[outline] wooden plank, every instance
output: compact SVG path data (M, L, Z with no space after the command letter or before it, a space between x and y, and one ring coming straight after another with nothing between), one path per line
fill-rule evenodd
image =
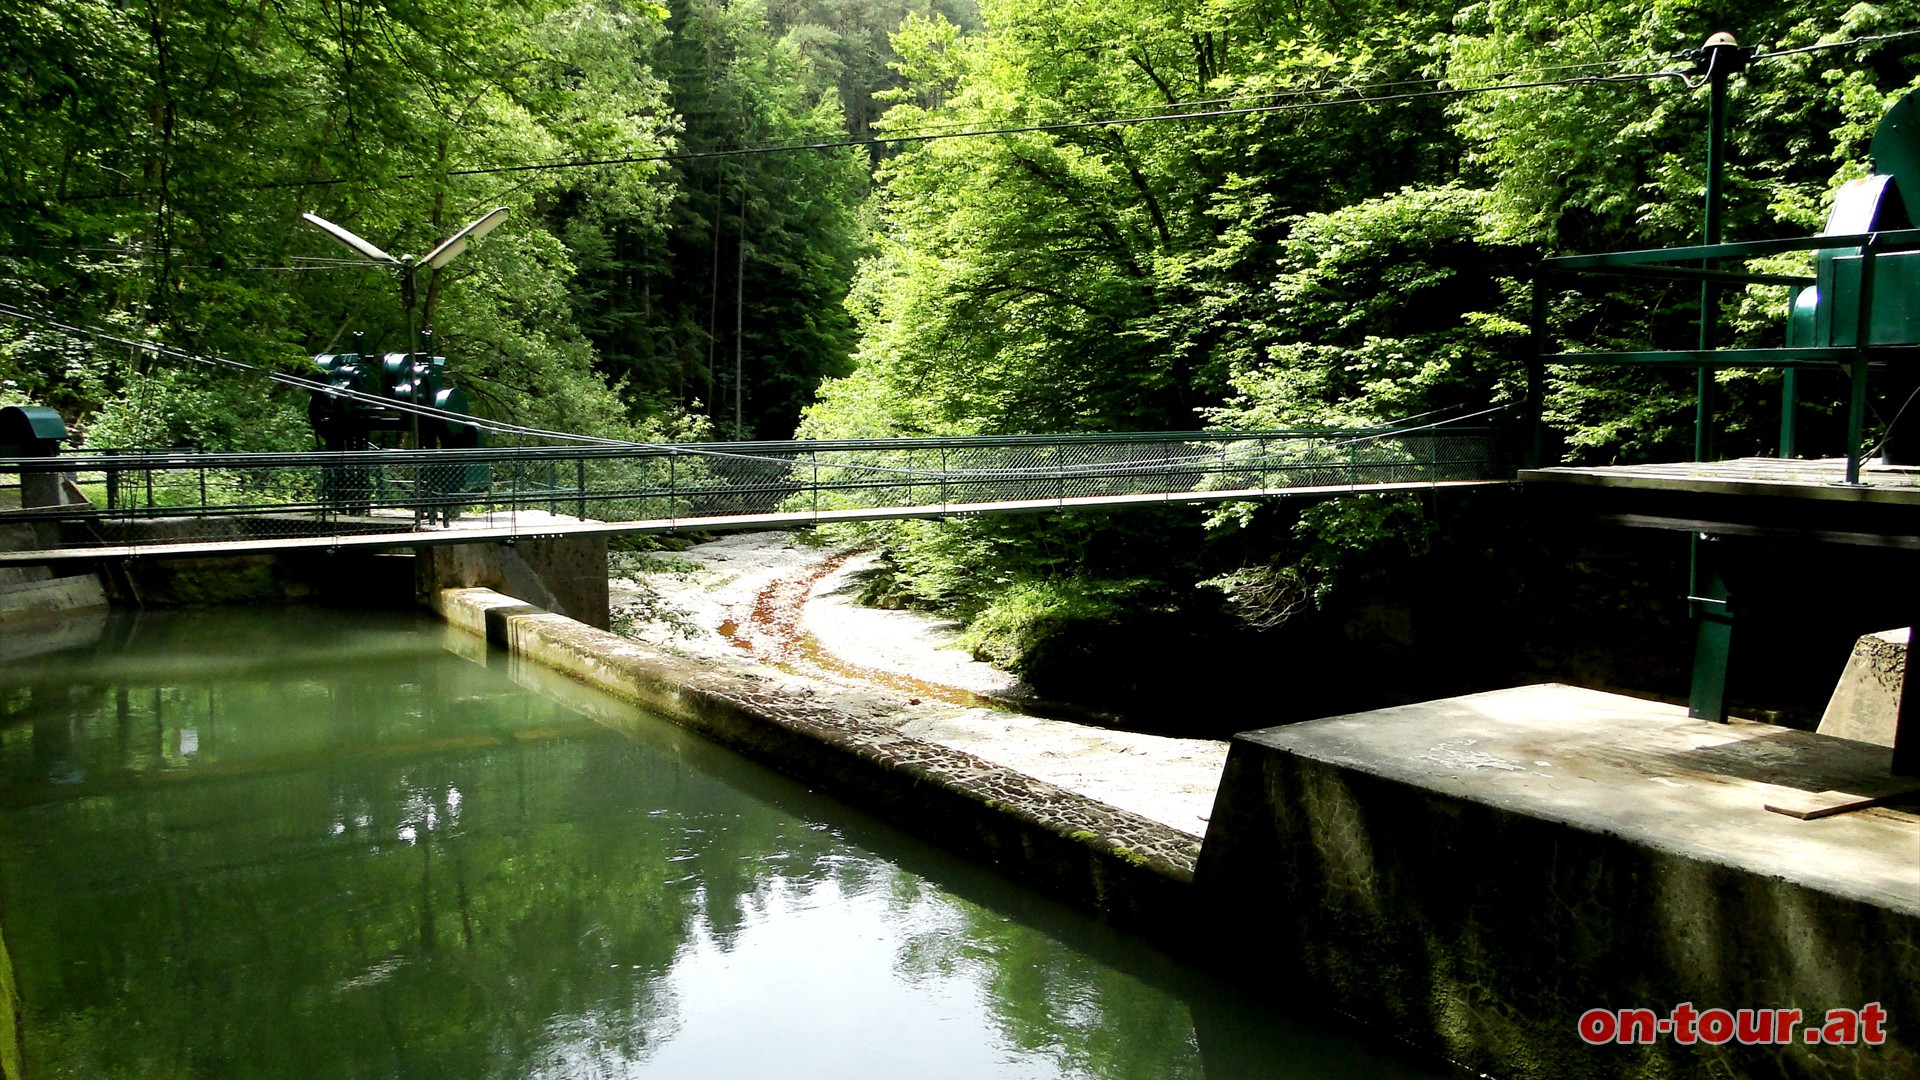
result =
M1920 798L1920 785L1911 778L1894 778L1896 790L1875 794L1866 794L1854 791L1828 790L1813 792L1788 790L1770 798L1763 806L1768 811L1803 820L1814 820L1874 807Z

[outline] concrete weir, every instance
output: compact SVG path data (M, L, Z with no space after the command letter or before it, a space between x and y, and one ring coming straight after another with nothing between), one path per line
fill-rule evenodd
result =
M1677 707L1566 686L1525 687L1249 732L1234 740L1205 839L961 750L907 735L923 726L897 696L819 686L744 660L700 658L644 645L479 587L437 591L430 601L452 626L506 648L506 662L552 669L698 730L838 798L1091 910L1245 984L1335 1007L1473 1069L1501 1078L1695 1077L1909 1078L1920 1074L1920 817L1888 777L1888 748L1757 724L1693 722ZM1685 1002L1697 1010L1800 1010L1802 1020L1784 1045L1746 1045L1663 1030L1647 1043L1591 1045L1579 1026L1589 1009L1645 1009L1664 1019ZM1873 1004L1886 1013L1882 1045L1825 1045L1804 1040L1835 1011ZM1895 805L1816 816L1832 807L1892 795Z
M1234 740L1195 884L1244 962L1317 988L1339 1006L1496 1077L1920 1077L1920 816L1887 808L1805 820L1766 809L1832 803L1834 791L1889 791L1887 748L1762 725L1695 722L1677 707L1565 686L1538 686L1461 697L1250 732ZM1644 1008L1663 1018L1683 1002L1697 1010L1800 1009L1807 1018L1787 1045L1745 1046L1659 1033L1646 1045L1588 1045L1576 1027L1586 1010ZM1883 1046L1807 1043L1830 1009L1858 1009L1878 1001L1888 1016Z
M707 660L656 649L483 588L454 588L433 593L429 602L450 624L506 649L510 662L534 662L674 720L839 799L1145 934L1190 925L1191 881L1199 838L958 750L902 734L897 702L885 695L842 690L828 699L808 684L755 664Z

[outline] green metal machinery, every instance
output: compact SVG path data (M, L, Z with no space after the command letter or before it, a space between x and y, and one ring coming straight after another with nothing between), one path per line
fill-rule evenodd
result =
M1541 414L1547 364L1643 367L1697 372L1695 461L1711 461L1714 370L1780 368L1782 403L1778 457L1796 456L1799 371L1817 367L1839 372L1846 386L1844 489L1861 489L1863 460L1873 453L1867 440L1868 384L1873 371L1920 365L1920 141L1920 94L1907 94L1887 109L1871 143L1874 173L1846 184L1837 194L1825 228L1816 236L1722 244L1718 232L1727 78L1742 66L1743 55L1729 36L1717 34L1701 52L1710 84L1705 243L1696 246L1548 258L1539 265L1534 290L1535 358L1529 370L1528 405L1534 427L1529 464L1537 464L1543 449ZM1699 348L1624 352L1555 352L1547 323L1552 297L1574 275L1595 274L1699 284L1701 291ZM1689 712L1698 718L1726 719L1725 689L1733 621L1725 552L1728 537L1753 534L1703 523L1690 528L1693 557L1688 596L1698 630ZM1721 291L1752 285L1792 287L1782 347L1720 347L1716 327ZM1879 446L1889 464L1920 463L1920 408L1897 413ZM1896 747L1896 772L1920 773L1920 687L1911 687L1913 710L1902 704L1900 730L1907 733ZM1813 275L1752 271L1741 266L1747 260L1797 251L1813 252ZM1833 542L1913 547L1903 524L1893 534L1868 536L1832 531Z
M1787 337L1789 347L1920 344L1920 247L1894 251L1877 247L1870 260L1863 245L1819 250L1816 255L1816 284L1798 290L1792 302ZM1838 193L1822 236L1852 236L1910 229L1916 225L1909 207L1920 207L1920 98L1910 95L1897 102L1881 120L1871 146L1875 174L1848 182Z
M409 436L416 449L469 449L485 445L484 433L473 424L442 415L422 415L406 406L428 406L443 413L467 414L467 398L445 373L446 358L424 354L389 353L382 355L343 353L316 355L315 360L323 381L343 394L314 389L309 404L309 419L327 451L368 449L374 432L394 432Z
M445 358L424 353L361 354L357 353L319 354L314 360L327 389L313 389L309 403L309 420L326 451L372 450L378 433L394 433L416 450L475 449L486 445L482 428L456 417L468 415L466 395L447 375ZM459 494L484 490L491 480L486 464L460 463L416 470L415 490L408 497L417 505L429 506L433 516L449 520L459 508ZM385 496L379 481L380 473L369 465L342 464L328 471L323 500L349 512L361 512ZM411 406L431 407L432 412L423 412Z

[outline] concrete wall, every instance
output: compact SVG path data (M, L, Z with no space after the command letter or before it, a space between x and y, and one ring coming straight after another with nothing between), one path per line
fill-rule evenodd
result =
M10 955L5 945L4 936L0 934L0 1080L23 1080L18 1022L18 997L11 965Z
M610 615L606 537L582 536L539 540L430 546L416 549L418 595L429 600L441 590L474 587L493 590L532 605L567 616L600 630L609 629Z
M1909 630L1903 628L1860 636L1856 643L1817 728L1821 734L1870 742L1889 747L1893 745L1900 697L1904 682Z
M1463 774L1479 771L1506 781L1510 765L1486 744L1490 723L1444 752L1421 751L1431 782L1407 782L1337 753L1307 755L1243 736L1233 746L1196 877L1207 919L1227 932L1239 964L1475 1069L1514 1080L1650 1077L1912 1078L1920 1075L1920 914L1914 907L1872 902L1687 852L1688 821L1675 818L1672 843L1648 843L1620 825L1626 796L1570 775L1556 781L1593 819L1577 826L1497 797L1481 799L1446 790ZM1877 1000L1892 1018L1888 1045L1877 1047L1682 1045L1666 1036L1647 1046L1585 1045L1575 1023L1586 1009L1648 1007L1662 1016L1681 1001L1707 1008L1855 1008ZM1920 847L1895 842L1888 858L1920 860ZM1535 749L1516 762L1544 766L1552 752ZM1782 821L1781 827L1820 832L1823 822Z
M0 567L0 626L15 626L34 621L49 620L107 608L108 599L99 578L91 573L59 577L45 567ZM19 550L42 546L50 534L48 525L0 525L0 549Z
M893 699L854 690L820 698L813 688L768 668L687 657L649 647L484 589L449 589L433 595L433 607L452 624L504 648L521 661L542 664L681 723L834 797L1071 902L1165 941L1189 929L1192 865L1199 845L1191 836L955 750L901 735L884 721Z

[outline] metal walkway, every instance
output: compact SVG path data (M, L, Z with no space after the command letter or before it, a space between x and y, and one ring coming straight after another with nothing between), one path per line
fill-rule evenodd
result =
M546 538L579 534L775 528L857 521L1397 491L1507 482L1510 478L1493 432L1442 427L1421 429L981 437L291 454L143 453L0 459L0 499L15 482L28 503L48 503L48 492L64 493L65 505L0 512L17 549L0 552L0 565L140 556L180 557L302 549L377 548Z

